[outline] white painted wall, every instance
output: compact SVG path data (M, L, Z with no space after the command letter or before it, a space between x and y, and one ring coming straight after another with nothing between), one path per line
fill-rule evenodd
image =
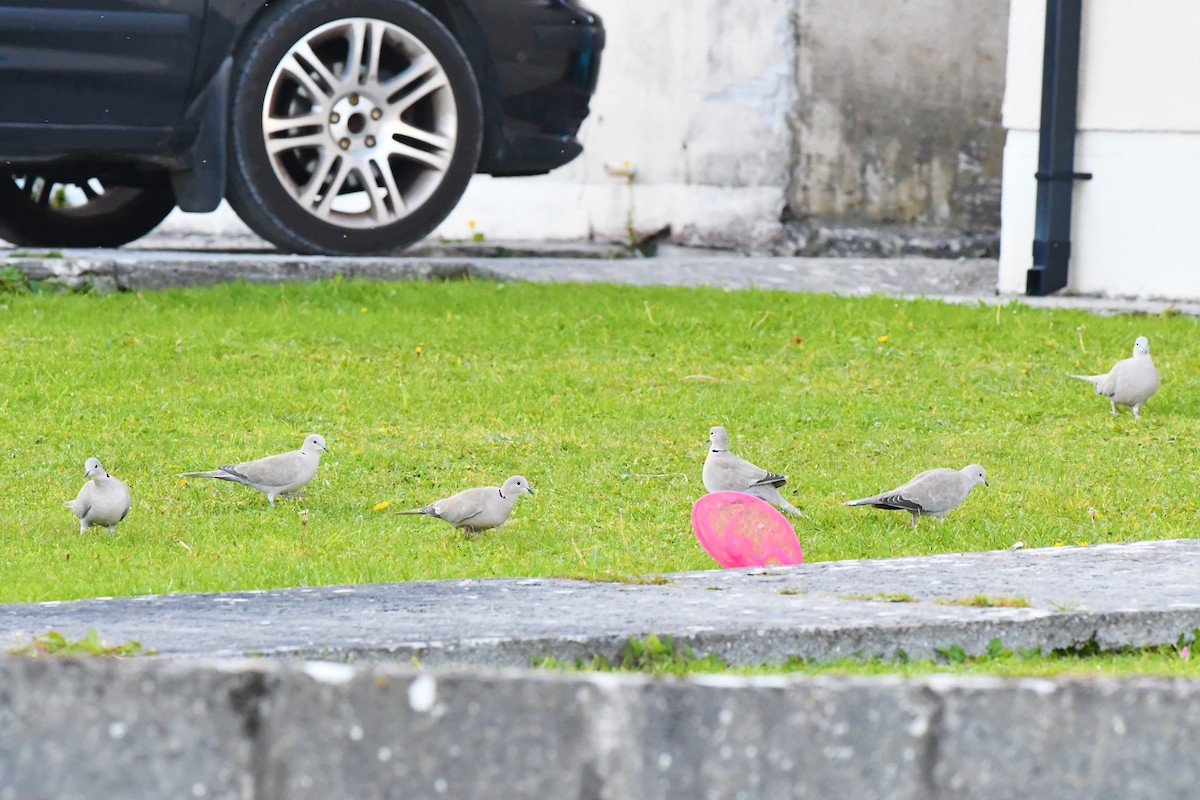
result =
M1083 7L1076 171L1095 173L1094 180L1075 183L1069 291L1089 294L1200 299L1200 260L1192 241L1200 179L1200 104L1195 101L1200 69L1200 49L1194 46L1195 31L1200 30L1200 4L1190 0L1089 0ZM1045 0L1012 0L1003 122L1008 131L1005 149L1001 221L1000 291L1023 293L1031 258L1036 192L1037 158Z
M648 233L668 224L693 239L764 240L776 235L784 198L789 139L786 120L794 99L793 54L788 18L790 0L756 0L751 5L717 0L689 0L685 9L677 3L588 0L588 6L602 17L607 33L597 94L581 133L584 151L576 161L543 177L515 179L475 178L461 204L437 232L451 238L470 236L469 220L476 221L476 230L497 238L581 238L626 239L629 228ZM632 180L609 172L628 163L634 174Z

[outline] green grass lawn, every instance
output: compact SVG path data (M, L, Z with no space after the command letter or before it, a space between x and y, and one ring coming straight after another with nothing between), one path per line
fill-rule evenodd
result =
M472 282L394 283L333 282L104 295L38 293L0 296L0 441L0 601L438 578L537 575L607 578L713 567L691 534L689 506L704 490L699 478L710 426L726 425L734 452L790 477L784 495L811 515L796 524L808 561L1003 548L1020 539L1029 547L1194 536L1200 378L1187 366L1200 360L1197 320L1181 316L1099 317L1078 312L754 291ZM927 519L913 532L904 513L843 508L842 501L892 487L923 468L984 464L992 485L978 488L943 526ZM177 479L175 474L297 448L310 431L324 434L331 450L302 500L270 506L257 491L223 482ZM539 494L522 498L508 526L469 540L437 520L391 514L473 485L498 484L513 472L526 475ZM1164 383L1136 423L1125 408L1119 417L1068 372L1101 372L1129 353L1135 336L1147 335ZM94 455L130 485L135 505L115 538L100 529L83 538L64 502L82 486L83 461Z

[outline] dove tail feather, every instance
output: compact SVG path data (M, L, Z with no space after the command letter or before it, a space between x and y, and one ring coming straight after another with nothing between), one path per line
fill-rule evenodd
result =
M857 506L870 505L879 501L882 495L876 495L867 497L844 502L844 505L852 507Z
M436 516L436 512L432 506L427 506L423 507L395 511L396 514L405 515L411 515L422 514Z
M202 472L190 472L178 473L176 477L193 477L210 478L223 480L238 481L242 480L241 476L236 476L226 471L217 470Z
M1070 377L1086 381L1095 384L1101 379L1108 377L1105 375L1088 376L1084 375L1072 375L1074 374L1068 376Z
M896 510L921 511L920 505L898 494L892 493L888 494L877 495L846 502L845 506L867 506L887 510Z

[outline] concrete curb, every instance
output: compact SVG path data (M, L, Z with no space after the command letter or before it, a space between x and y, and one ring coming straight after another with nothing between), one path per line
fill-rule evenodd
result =
M560 579L452 580L209 594L148 596L0 606L0 647L19 645L50 629L76 639L92 626L109 642L137 641L163 655L194 658L257 655L347 661L361 660L527 667L537 658L614 660L627 639L654 634L674 636L701 655L719 655L734 664L779 663L793 656L825 660L851 655L892 657L900 649L913 658L936 658L938 649L956 645L973 654L985 652L992 637L1010 648L1063 648L1096 645L1105 649L1173 643L1200 626L1200 595L1194 584L1200 565L1200 539L808 564L789 567L705 571L667 575L663 583L629 584Z
M286 255L259 248L218 252L204 239L193 249L66 250L53 259L21 250L0 251L0 259L33 280L57 282L69 288L105 291L142 291L191 286L206 286L237 280L272 283L329 279L339 276L380 280L442 280L465 279L548 282L599 282L634 285L706 286L729 289L756 288L853 296L879 294L910 299L929 297L965 304L1017 302L1033 308L1075 309L1100 314L1138 313L1200 315L1200 302L1155 298L1098 297L1065 295L1040 298L996 294L997 261L986 259L783 257L759 257L672 248L666 257L641 258L614 244L548 243L427 244L402 257L350 259ZM158 244L181 244L168 238Z
M392 666L354 667L330 664L206 663L8 658L0 658L0 800L43 800L92 797L269 800L409 798L580 798L591 800L642 798L1065 798L1104 797L1179 798L1191 796L1198 776L1193 744L1200 733L1200 683L1178 680L1004 680L985 678L791 678L716 676L663 681L636 675L429 671Z
M579 257L499 258L454 256L375 258L339 258L269 254L131 250L65 250L60 257L37 257L16 251L3 259L36 281L56 281L72 289L91 288L101 291L143 291L185 286L203 286L236 280L259 282L309 281L340 276L381 280L427 280L468 278L549 282L599 282L642 285L713 286L723 288L762 288L849 294L994 295L997 262L988 260L954 261L936 259L747 258L732 256L708 256L692 258L637 258Z

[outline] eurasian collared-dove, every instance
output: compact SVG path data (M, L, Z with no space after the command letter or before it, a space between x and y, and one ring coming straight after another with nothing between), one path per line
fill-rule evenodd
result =
M1078 375L1070 376L1093 383L1096 394L1108 397L1112 414L1117 415L1117 404L1129 406L1135 418L1139 418L1139 407L1153 395L1159 386L1159 374L1152 361L1147 337L1141 336L1135 340L1132 357L1117 362L1107 374L1090 376Z
M711 428L708 441L709 449L702 471L702 480L708 492L735 491L751 494L775 505L785 511L804 518L804 513L783 499L777 488L786 484L786 477L763 469L729 452L727 431L722 425Z
M424 514L441 519L469 534L497 527L505 523L510 515L519 496L525 493L535 493L525 477L517 475L508 478L501 487L492 486L468 489L449 497L419 508L397 511L398 514Z
M959 470L944 468L936 468L922 472L903 485L890 491L845 503L846 506L869 506L882 509L909 511L912 516L912 526L916 528L920 516L932 516L943 522L946 514L964 501L973 487L979 484L989 485L984 468L975 463Z
M277 496L295 492L303 487L316 475L321 451L329 452L322 435L312 434L307 437L299 450L236 464L223 466L211 471L178 473L178 477L200 477L231 481L252 487L266 494L272 508Z
M125 518L131 508L131 498L127 486L120 480L110 475L97 458L89 458L85 463L85 476L90 479L82 487L75 500L63 503L80 519L80 535L84 534L91 525L100 525L108 528L110 532L115 532L115 526Z

